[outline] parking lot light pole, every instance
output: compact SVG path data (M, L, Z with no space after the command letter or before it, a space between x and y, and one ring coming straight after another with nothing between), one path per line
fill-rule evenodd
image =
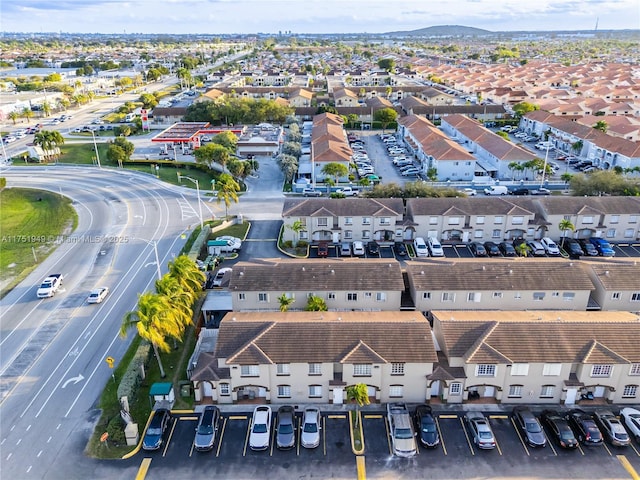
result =
M198 205L199 209L199 214L201 230L203 227L203 219L201 203L199 185L199 181L188 176L185 176L178 173L178 179L180 182L182 178L187 179L194 183L195 183L197 192Z

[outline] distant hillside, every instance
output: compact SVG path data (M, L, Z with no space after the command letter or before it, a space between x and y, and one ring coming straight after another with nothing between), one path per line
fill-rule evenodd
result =
M458 25L442 25L440 26L433 26L410 31L403 31L389 32L385 35L423 36L431 37L438 36L446 37L473 36L479 36L492 35L493 32L486 30L477 28Z

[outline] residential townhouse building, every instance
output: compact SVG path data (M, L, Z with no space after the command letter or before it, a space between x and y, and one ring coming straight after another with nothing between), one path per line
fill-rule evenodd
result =
M398 135L402 138L414 155L420 162L422 171L425 175L429 169L435 169L438 181L474 181L477 167L475 157L460 145L452 140L429 121L425 118L415 115L409 115L398 120Z
M494 258L490 259L438 259L433 259L410 262L405 266L410 292L417 310L426 314L434 310L570 310L586 311L590 305L590 296L594 286L589 274L589 268L582 263L550 258L530 260L525 258L507 259Z
M514 163L522 165L535 159L537 155L503 138L486 128L476 120L460 114L442 116L441 124L442 130L454 140L458 142L476 157L476 175L488 176L498 179L515 179L515 171L511 168Z
M587 271L594 285L593 298L603 311L630 311L640 315L640 266L637 261L618 262L593 262Z
M364 242L374 240L381 242L402 241L406 225L404 219L404 203L401 199L350 198L346 199L309 198L304 200L294 199L288 199L284 201L282 216L285 227L283 231L283 241L294 241L296 233L285 225L293 225L295 221L300 221L304 228L299 234L300 239L315 242L324 241L336 243L345 241L350 242L357 240Z
M289 103L292 107L309 107L312 105L313 97L313 93L309 90L301 88L298 88L290 92L288 99Z
M447 311L432 311L434 335L440 351L438 357L440 361L434 370L429 386L432 395L436 394L448 403L460 403L471 398L502 403L540 403L574 405L586 405L600 403L637 404L640 398L640 323L638 315L626 312L528 311ZM588 393L594 397L593 401L583 399Z
M338 115L328 113L324 113L313 117L311 136L311 146L310 151L313 175L312 184L316 181L323 180L329 177L321 171L327 163L338 163L343 165L349 169L353 152L348 143L345 132L343 128L343 119ZM337 180L339 181L347 181L349 177L345 176Z
M233 403L247 399L270 403L346 403L346 388L359 383L367 384L370 401L384 403L391 401L424 402L427 395L427 376L431 374L437 358L428 321L419 312L230 312L221 322L214 351L200 353L191 374L196 400L224 404Z
M291 301L287 308L291 311L303 311L307 305L310 296L320 297L324 300L328 309L332 311L395 311L400 310L402 294L405 288L399 262L394 259L329 258L322 261L302 259L264 259L247 262L240 262L234 265L229 284L232 300L233 311L239 312L254 311L279 311L281 307L280 297L284 296Z

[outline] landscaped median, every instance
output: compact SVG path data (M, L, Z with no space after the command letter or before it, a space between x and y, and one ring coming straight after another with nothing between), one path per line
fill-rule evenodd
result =
M363 455L365 448L364 437L362 427L362 418L361 413L358 409L358 411L349 411L349 418L350 434L352 450L355 455Z

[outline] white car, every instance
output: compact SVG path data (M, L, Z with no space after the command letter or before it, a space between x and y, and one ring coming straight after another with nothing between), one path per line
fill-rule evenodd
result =
M319 446L320 442L321 418L320 410L316 407L307 407L304 411L303 416L301 434L300 438L301 444L304 448L315 448Z
M63 278L63 274L53 274L46 277L37 291L37 298L48 298L53 297L58 290L62 284Z
M548 237L543 237L540 242L543 246L545 250L548 255L560 255L560 250L556 243L551 239Z
M475 189L471 188L465 188L461 190L458 192L467 196L476 196L477 192Z
M109 287L100 287L91 291L87 299L87 303L92 304L101 303L105 299L109 292Z
M354 241L352 244L353 255L356 256L363 256L365 255L365 251L364 246L362 241Z
M413 244L416 256L421 257L428 257L429 255L429 251L426 243L423 237L416 237L414 240Z
M230 276L232 272L232 268L225 267L227 268L221 268L217 271L213 280L213 287L220 287L227 283Z
M420 172L420 170L416 168L409 168L409 169L401 171L401 175L404 176L417 176Z
M620 414L623 420L623 422L629 432L636 440L636 441L640 442L640 410L634 409L635 408L626 407L621 410Z
M428 246L431 256L436 257L440 257L444 256L444 252L442 247L440 243L437 239L433 237L429 237L427 243L428 241Z
M249 439L249 445L252 450L265 450L269 448L269 444L271 432L272 411L270 407L265 405L255 407L252 419L251 431Z
M231 236L220 236L215 239L217 241L227 241L230 251L235 252L240 251L242 246L242 242L239 238Z

